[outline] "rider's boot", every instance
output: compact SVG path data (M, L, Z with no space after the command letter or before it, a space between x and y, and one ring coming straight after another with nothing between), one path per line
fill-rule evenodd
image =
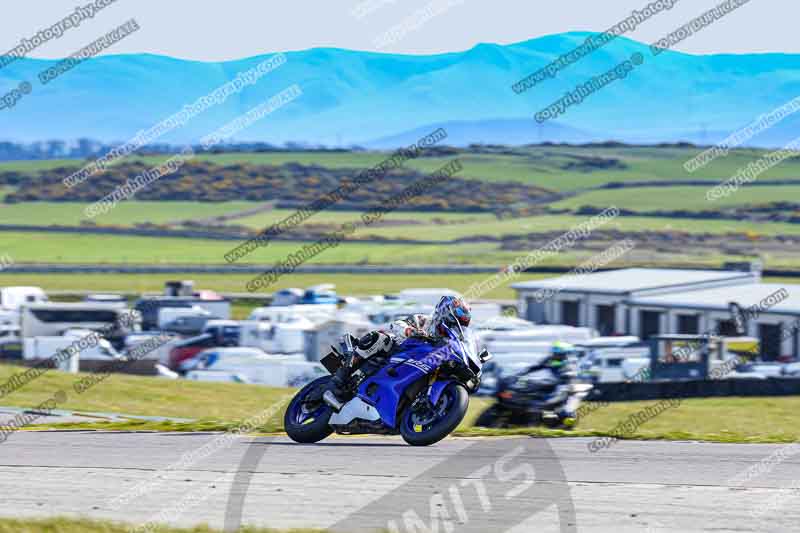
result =
M329 388L323 394L323 400L335 410L338 412L342 409L347 400L347 384L350 378L351 372L349 361L340 367L332 377Z

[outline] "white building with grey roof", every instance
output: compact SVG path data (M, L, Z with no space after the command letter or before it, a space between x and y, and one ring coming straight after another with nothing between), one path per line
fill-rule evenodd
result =
M755 283L736 286L720 287L658 295L640 295L632 297L626 303L631 316L630 330L642 337L660 333L701 334L707 333L734 336L740 333L760 339L761 359L772 360L782 357L800 357L800 339L797 334L800 323L800 285L765 283ZM732 312L732 303L740 310Z
M629 268L522 282L511 285L518 293L518 308L522 317L537 323L570 325L596 328L602 335L627 334L640 335L639 322L632 319L627 302L631 299L666 295L708 289L745 286L760 282L761 274L758 268L747 271L688 270L655 268Z

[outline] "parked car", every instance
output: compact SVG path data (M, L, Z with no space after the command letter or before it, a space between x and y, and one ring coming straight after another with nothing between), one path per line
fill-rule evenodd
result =
M303 290L296 288L288 288L286 289L282 289L275 292L272 297L271 306L288 306L297 304L303 296L304 292Z
M244 347L221 348L217 347L203 350L199 352L190 358L184 360L178 366L178 371L182 373L195 370L218 370L222 368L223 360L225 366L229 367L233 365L246 365L254 362L266 356L265 352L258 348Z
M181 362L185 360L193 357L200 352L209 348L216 347L216 338L212 335L207 333L186 339L177 343L169 352L167 364L170 369L175 370L179 368Z
M193 306L189 308L162 308L159 312L159 328L164 331L174 332L183 335L197 335L202 332L206 324L213 316L206 310L197 306Z
M786 377L800 377L800 362L787 363L783 368L782 375Z
M330 284L321 285L310 287L305 291L298 304L305 305L328 304L336 304L340 303L340 299L334 290L334 286Z
M231 320L208 320L205 324L202 333L207 333L213 335L218 346L229 347L240 346L241 325L239 322Z

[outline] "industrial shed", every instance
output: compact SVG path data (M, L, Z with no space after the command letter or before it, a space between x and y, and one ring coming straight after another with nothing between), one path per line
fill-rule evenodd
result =
M632 328L630 312L627 305L627 300L724 287L737 287L759 283L761 278L760 268L756 266L745 271L727 270L699 270L632 268L597 272L579 275L575 274L542 280L535 280L511 285L518 293L518 306L521 316L537 323L594 327L602 334L639 334L638 328Z
M745 335L760 339L762 360L774 360L782 356L800 358L800 340L798 336L798 326L800 319L800 286L788 284L784 285L756 283L744 285L721 287L655 296L641 295L633 297L626 302L631 316L630 332L645 338L655 334L664 333L692 334L717 333L724 335L737 335L737 326L731 311L731 304L736 304L743 310Z

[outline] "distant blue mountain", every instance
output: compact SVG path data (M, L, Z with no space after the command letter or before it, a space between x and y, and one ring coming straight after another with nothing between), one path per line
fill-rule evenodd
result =
M376 149L389 149L400 146L407 146L415 142L435 129L442 128L448 132L448 138L441 143L453 146L465 146L473 143L519 145L551 141L571 143L584 143L594 141L597 136L555 122L540 124L528 117L517 119L492 119L468 121L450 121L431 124L362 144L366 147Z
M288 62L239 94L159 140L174 143L193 142L295 82L305 94L242 132L236 140L281 143L292 141L333 146L355 144L384 148L404 144L442 124L450 133L448 144L461 145L477 142L519 144L542 142L573 142L615 140L634 143L687 141L708 143L717 141L760 115L800 95L800 55L769 54L696 56L668 51L654 58L646 45L621 37L519 96L510 89L513 83L582 43L591 34L580 32L554 35L510 45L481 44L462 52L422 56L389 54L322 48L286 53ZM36 75L56 62L24 58L0 70L0 95L28 79L34 90L12 109L0 110L0 140L24 141L89 138L105 142L127 140L269 56L217 63L190 61L146 54L97 57L84 63L43 87ZM554 121L539 125L532 116L568 91L630 57L635 52L642 52L646 61L625 79L612 83ZM749 143L776 147L800 135L800 119L793 117Z

